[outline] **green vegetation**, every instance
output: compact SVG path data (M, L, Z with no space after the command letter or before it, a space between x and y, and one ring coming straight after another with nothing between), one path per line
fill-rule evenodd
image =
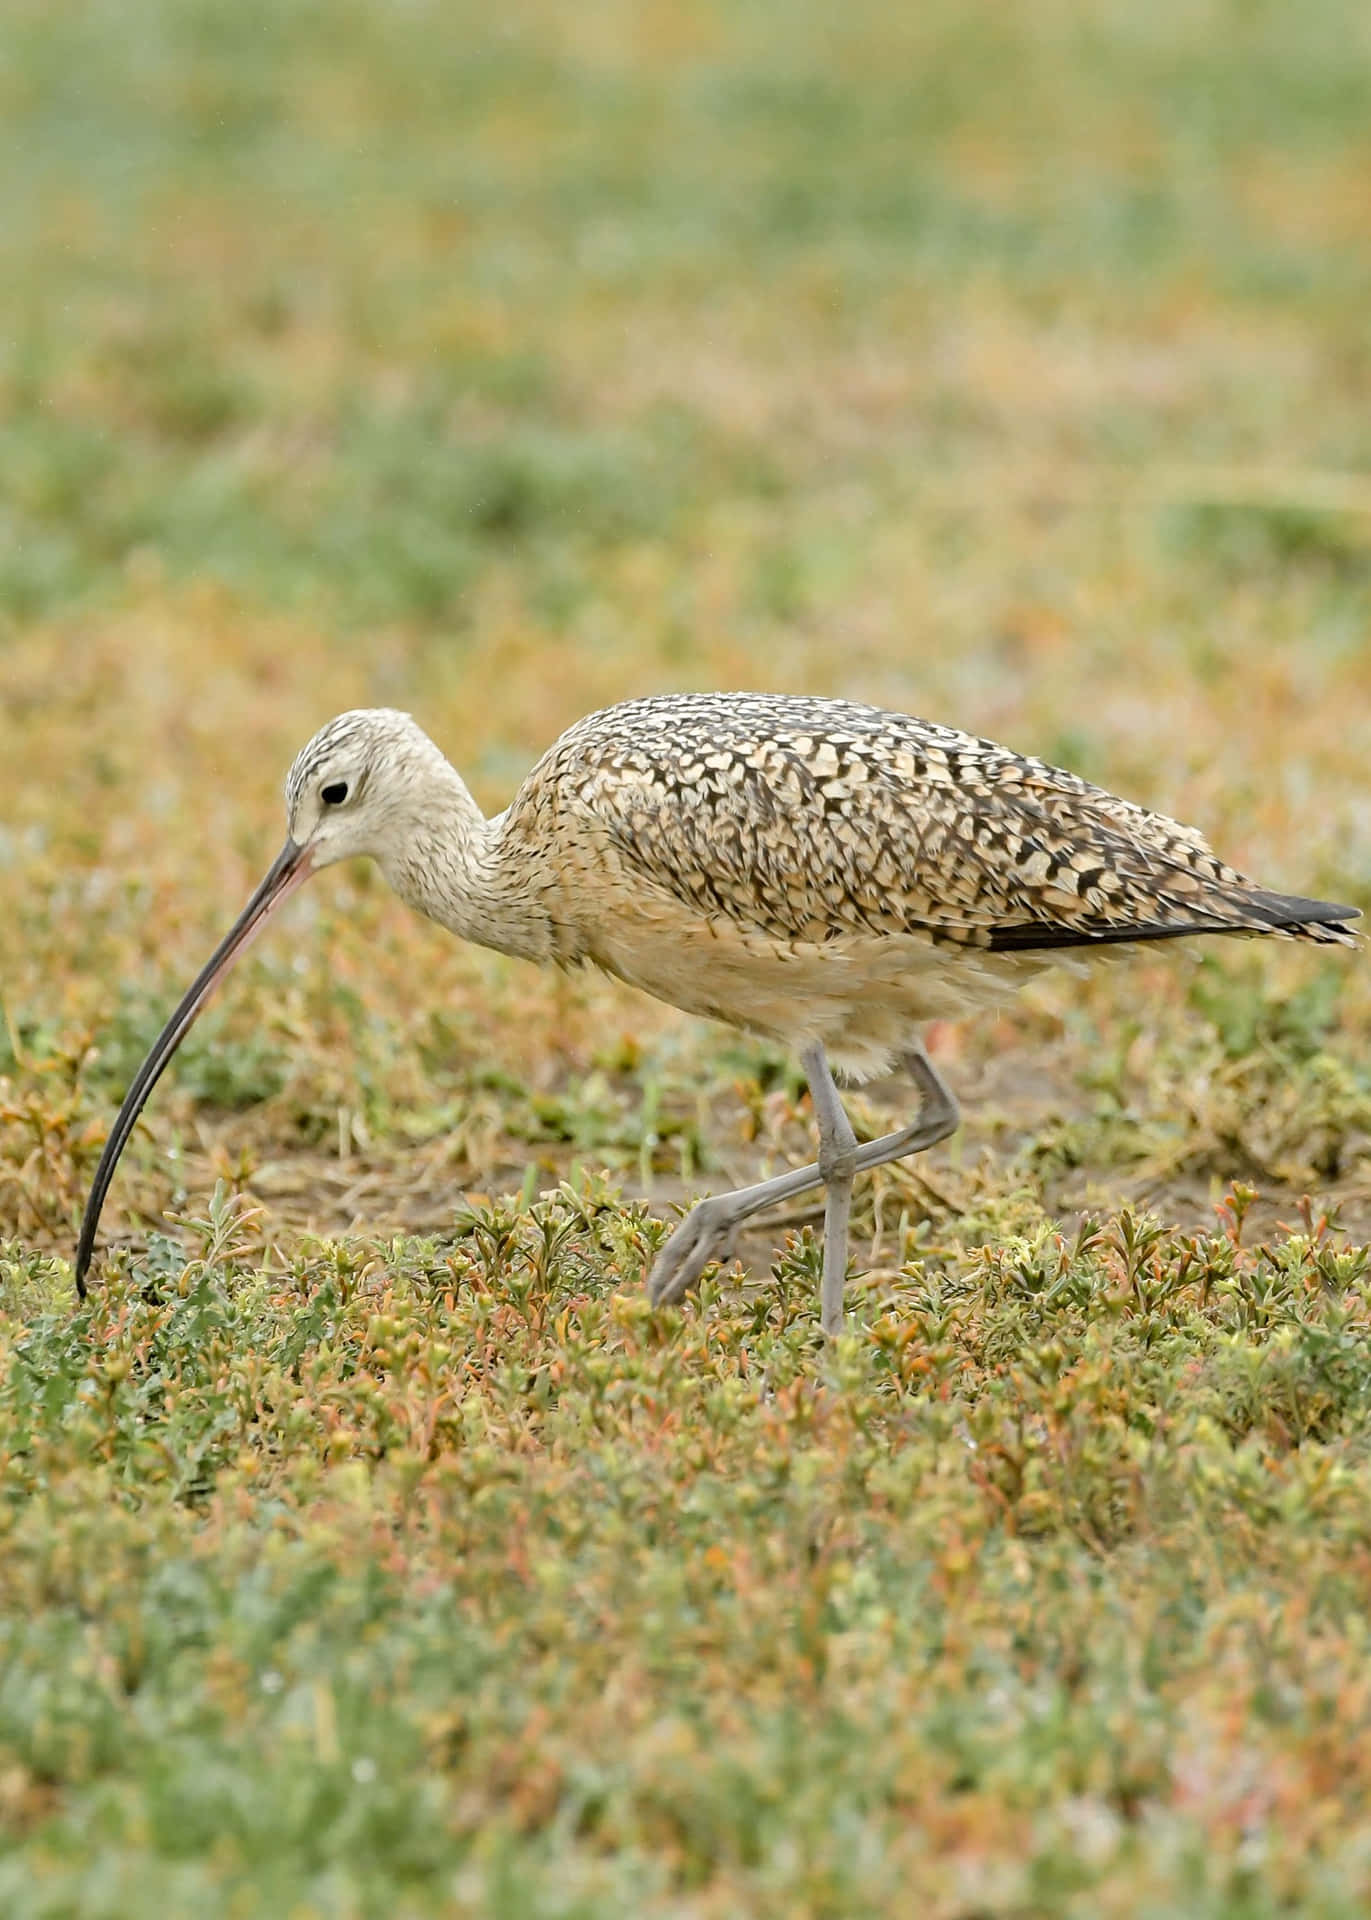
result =
M930 1037L967 1117L950 1147L860 1188L850 1334L829 1355L817 1341L815 1216L790 1215L682 1311L648 1312L641 1276L678 1201L805 1154L810 1113L792 1061L590 978L548 979L422 927L365 870L324 875L245 964L180 1056L120 1170L91 1307L75 1314L68 1261L82 1193L130 1068L280 842L279 778L319 721L361 700L412 707L494 808L562 725L609 698L668 687L777 686L873 699L998 735L1201 824L1229 857L1287 888L1371 902L1366 723L1371 704L1370 25L1352 0L813 7L768 0L489 9L379 0L11 0L0 35L0 1540L0 1910L19 1919L930 1915L930 1919L1362 1916L1371 1904L1371 1250L1371 990L1359 960L1265 945L1133 958ZM903 1095L896 1086L853 1101L873 1132Z

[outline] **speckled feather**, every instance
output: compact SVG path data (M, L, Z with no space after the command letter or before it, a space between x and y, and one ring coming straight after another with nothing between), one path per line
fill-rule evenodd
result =
M667 1002L802 1046L817 1042L854 1078L879 1073L927 1020L1000 1000L1047 964L1130 942L1213 933L1272 933L1349 945L1352 909L1270 893L1223 863L1195 830L1109 794L1075 775L946 726L849 702L741 693L633 700L595 713L570 728L531 770L506 812L486 821L442 755L408 717L383 710L340 716L305 748L287 782L292 822L330 769L348 771L373 811L375 855L402 898L465 937L540 961L595 963Z
M779 940L833 941L851 933L900 933L997 951L1052 948L1220 931L1284 932L1321 941L1352 942L1345 928L1299 917L1323 905L1270 894L1218 859L1197 831L1107 793L1078 776L943 725L843 701L737 694L648 698L608 708L574 725L535 767L507 816L509 832L538 837L548 795L557 814L577 812L611 837L624 862L701 914L751 925Z

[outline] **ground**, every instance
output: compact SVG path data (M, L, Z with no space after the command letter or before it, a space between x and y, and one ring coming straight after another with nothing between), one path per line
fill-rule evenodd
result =
M377 701L414 710L493 808L563 725L612 698L671 688L781 687L877 701L992 734L1201 825L1226 857L1284 890L1371 902L1370 25L1353 0L879 4L436 5L11 0L0 50L0 1285L0 1907L29 1916L1031 1916L1361 1916L1371 1902L1371 1251L1371 991L1363 958L1273 942L1127 959L929 1037L967 1119L948 1147L859 1186L849 1333L828 1353L817 1338L815 1228L792 1215L681 1310L648 1311L642 1274L682 1199L808 1156L812 1117L793 1060L590 977L550 978L416 923L366 868L324 875L242 965L162 1083L115 1182L90 1306L76 1311L69 1262L82 1197L128 1074L281 841L280 783L295 748L337 709ZM894 1084L853 1099L869 1133L903 1097Z

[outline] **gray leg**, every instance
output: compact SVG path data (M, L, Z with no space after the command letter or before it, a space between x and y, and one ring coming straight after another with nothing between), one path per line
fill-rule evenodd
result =
M703 1199L686 1215L659 1252L647 1285L654 1306L679 1301L712 1261L729 1258L736 1229L756 1213L788 1201L826 1182L820 1163L816 1163L733 1192ZM960 1119L957 1101L928 1058L920 1043L904 1056L902 1063L921 1091L919 1117L909 1125L856 1148L853 1173L863 1172L935 1145L955 1131ZM824 1301L829 1301L829 1254L834 1240L832 1214L826 1209ZM843 1267L839 1267L838 1298L840 1304L846 1241L846 1211L850 1201L850 1185L840 1224L844 1248ZM838 1098L825 1062L823 1076L836 1104ZM810 1083L817 1111L822 1098ZM824 1120L820 1113L821 1143Z
M856 1169L857 1141L841 1101L822 1046L816 1045L801 1056L815 1109L819 1134L818 1168L826 1191L823 1270L821 1292L821 1325L826 1336L835 1337L841 1332L843 1321L843 1295L848 1253L848 1232L853 1182Z

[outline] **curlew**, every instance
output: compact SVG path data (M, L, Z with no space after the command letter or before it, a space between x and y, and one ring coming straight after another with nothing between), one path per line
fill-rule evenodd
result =
M1274 934L1352 946L1355 908L1270 892L1221 862L1198 832L1038 760L940 724L845 701L743 694L636 699L593 714L568 730L535 765L504 812L486 819L448 759L408 715L387 709L349 711L325 726L301 751L286 778L287 841L242 914L181 1001L134 1078L103 1150L84 1215L74 1275L83 1298L101 1208L120 1155L147 1097L219 979L277 906L316 870L356 855L372 856L403 901L465 939L538 963L593 963L663 1001L791 1045L807 1076L819 1133L816 1163L697 1203L662 1246L648 1281L653 1303L679 1300L752 1214L822 1185L826 1193L820 1318L827 1334L840 1331L854 1175L935 1145L956 1129L959 1107L920 1043L921 1024L996 1001L1062 956L1202 934ZM859 1146L840 1099L833 1070L860 1084L899 1064L913 1077L921 1102L910 1124Z

